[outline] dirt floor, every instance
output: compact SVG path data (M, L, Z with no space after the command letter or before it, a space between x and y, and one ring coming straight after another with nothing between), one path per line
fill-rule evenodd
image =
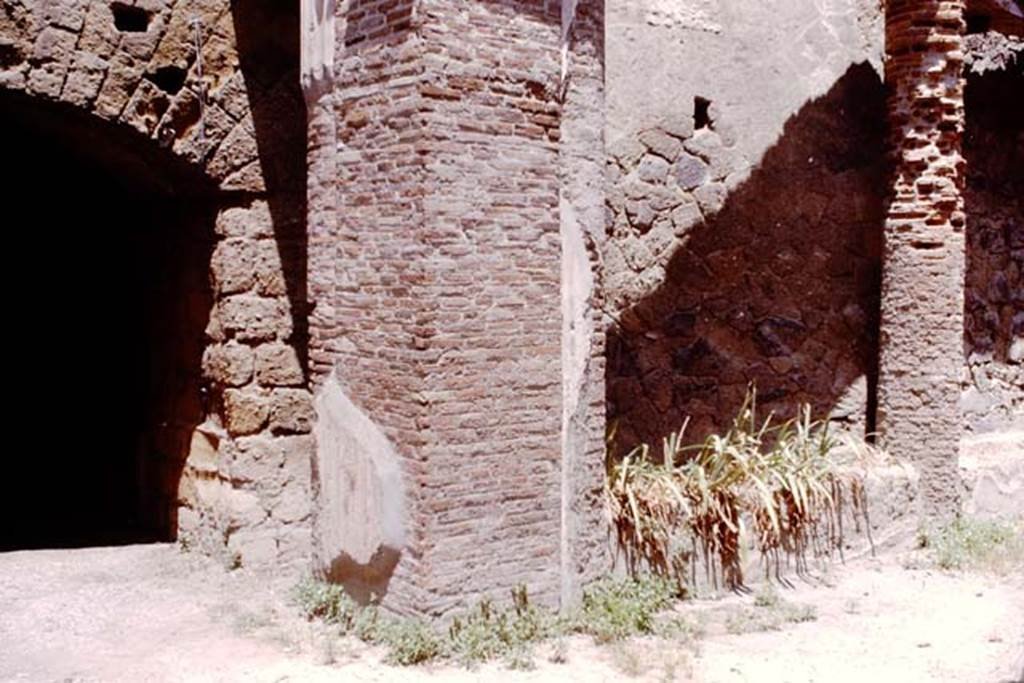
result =
M805 583L779 593L787 603L810 607L817 619L771 631L736 634L726 632L753 629L769 608L754 606L755 596L693 601L679 610L705 626L705 636L684 643L641 639L600 648L584 637L538 648L533 671L511 671L495 663L470 672L447 665L403 670L381 665L380 654L360 644L332 637L323 627L300 620L286 598L290 585L225 570L166 544L116 548L0 553L0 681L88 682L97 681L550 681L688 680L707 682L900 682L1013 683L1024 680L1024 571L1004 578L905 568L914 561L904 554L861 560L831 570L816 584Z

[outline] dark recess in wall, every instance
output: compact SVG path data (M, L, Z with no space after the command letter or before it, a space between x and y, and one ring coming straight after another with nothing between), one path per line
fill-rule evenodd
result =
M1024 373L1020 359L1010 358L1014 340L1024 338L1024 114L1024 60L1019 60L1008 69L968 74L965 95L966 122L964 152L967 165L965 208L967 215L964 352L970 371L971 386L962 404L966 426L976 432L999 430L1012 421L1014 383L1019 396L1021 377Z
M111 3L111 9L114 19L115 27L122 32L144 32L148 30L150 19L150 13L144 9L119 2Z
M710 111L711 101L702 97L698 96L694 98L694 129L699 130L711 127Z
M187 70L173 65L171 66L163 66L146 75L146 78L166 93L173 95L178 93L183 87L187 77Z
M15 260L41 264L31 277L7 270L8 312L13 331L7 349L13 362L6 378L8 390L19 397L8 412L26 439L6 478L18 487L19 500L6 496L0 549L105 545L174 539L177 486L192 430L202 419L200 364L210 300L207 271L214 213L201 178L185 179L173 160L127 129L77 116L50 103L0 96L0 138L6 162L19 170L8 178L6 201L11 216L31 217L31 223L7 236L7 251ZM195 191L186 201L163 190L170 185Z

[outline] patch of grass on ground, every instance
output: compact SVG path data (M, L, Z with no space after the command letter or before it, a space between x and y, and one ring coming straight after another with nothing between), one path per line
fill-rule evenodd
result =
M529 668L528 660L532 662L532 645L565 632L565 627L561 619L552 612L530 603L525 588L513 590L513 603L510 609L497 609L490 600L481 601L474 610L453 620L448 630L446 642L446 653L448 657L468 666L494 659L502 659L513 668L520 669Z
M292 600L299 608L303 616L310 620L316 619L337 627L342 635L354 635L362 639L367 639L371 631L377 627L378 616L376 608L360 606L338 585L309 578L304 578L292 589Z
M301 581L293 591L293 600L306 618L319 620L337 628L341 635L351 635L365 642L383 646L387 651L385 659L390 664L411 665L446 658L470 668L485 661L502 660L513 669L532 669L534 645L573 634L588 634L600 643L619 642L635 636L654 635L667 639L690 639L699 632L699 626L682 617L656 618L680 596L675 584L657 577L601 580L585 590L580 608L573 614L564 616L530 602L524 587L513 590L511 606L498 608L491 600L483 600L468 612L453 618L445 630L436 622L415 618L404 618L383 614L374 606L360 606L347 595L342 587L309 579Z
M581 608L572 621L572 627L575 632L591 635L598 643L605 643L624 639L631 636L653 634L656 627L656 615L671 605L679 596L678 589L674 583L658 577L646 577L638 579L605 579L590 586L584 593Z
M931 551L935 563L939 568L952 571L972 570L1005 574L1024 566L1024 524L962 517L936 531L922 533L919 545Z
M695 652L693 648L654 639L633 639L613 643L610 648L611 664L620 673L629 678L646 677L669 683L681 680L690 680L693 673Z
M405 619L393 618L379 621L376 626L366 639L373 643L385 646L387 650L385 661L390 664L406 666L429 662L441 656L445 651L445 641L429 622L422 619Z
M755 596L753 607L739 607L728 611L725 620L726 631L731 634L739 634L777 630L781 630L785 625L817 620L816 609L811 605L792 602L784 599L771 589L766 589Z

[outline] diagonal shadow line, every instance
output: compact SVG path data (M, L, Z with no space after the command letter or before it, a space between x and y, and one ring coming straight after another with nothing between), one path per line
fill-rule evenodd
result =
M778 141L765 154L748 179L727 198L721 211L694 227L678 241L659 286L622 313L621 323L607 331L607 397L609 424L617 424L617 446L622 453L640 442L656 445L691 415L690 441L724 428L741 404L749 381L757 384L762 406L783 416L792 416L800 403L809 402L818 416L829 412L857 380L868 383L862 404L848 419L870 425L871 406L867 405L876 377L881 244L887 171L885 159L885 91L875 71L866 63L852 65L825 95L807 103L788 120Z

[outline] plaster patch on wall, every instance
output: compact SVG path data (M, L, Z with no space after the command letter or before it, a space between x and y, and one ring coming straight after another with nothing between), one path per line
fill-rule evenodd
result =
M571 565L574 554L573 545L579 533L576 493L579 462L586 454L586 394L589 364L592 356L592 340L595 334L591 312L591 302L594 290L594 279L583 233L576 211L563 192L561 198L562 284L562 469L561 483L562 507L562 602L568 605L577 599L578 578Z
M720 0L693 0L685 3L678 0L644 0L641 4L644 10L645 19L650 25L677 28L682 28L717 33L723 28L717 19L720 13Z
M330 89L334 68L336 0L301 0L301 84L308 101L313 101Z
M968 491L965 512L970 515L993 518L1018 519L1024 516L1024 431L1011 431L1000 434L977 437L965 437L961 442L960 471Z
M316 571L330 580L343 584L358 599L367 599L372 595L383 596L405 543L405 495L397 455L392 445L376 424L347 397L334 375L328 378L315 397L317 419L314 431L316 442L313 477L314 493L314 562Z
M574 413L578 406L587 363L591 355L592 324L590 306L594 285L594 279L584 237L572 207L563 196L561 208L563 219L562 224L562 292L563 338L562 358L563 366L563 419Z

